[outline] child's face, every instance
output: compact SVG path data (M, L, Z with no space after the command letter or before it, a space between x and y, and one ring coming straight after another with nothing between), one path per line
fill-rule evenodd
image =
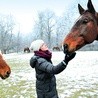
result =
M44 51L48 50L48 46L44 43L41 47L40 49L43 51Z

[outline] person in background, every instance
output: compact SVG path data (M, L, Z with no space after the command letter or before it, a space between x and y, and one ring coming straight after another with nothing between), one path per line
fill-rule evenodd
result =
M33 50L34 54L32 58L31 56L30 62L30 66L33 68L35 68L36 74L36 88L37 98L59 98L58 95L56 87L56 80L55 75L58 74L64 70L67 66L69 61L73 59L75 57L76 53L74 52L71 54L66 54L64 60L61 61L58 65L54 66L51 60L52 56L52 54L49 50L46 44L43 40L39 39L37 40L36 40L31 43L30 50Z

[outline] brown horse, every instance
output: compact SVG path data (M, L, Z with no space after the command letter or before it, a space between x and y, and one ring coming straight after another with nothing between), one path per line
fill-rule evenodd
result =
M53 47L53 51L56 50L56 51L60 51L60 48L58 46L54 46L56 47Z
M72 28L70 32L65 38L63 44L65 51L64 51L65 53L68 52L70 53L79 49L87 44L89 44L93 42L94 40L98 40L98 14L95 10L91 1L92 0L89 0L87 5L88 9L87 10L83 9L81 5L79 4L78 3L78 8L80 15L80 16L75 23Z
M1 51L0 54L0 76L3 80L4 79L8 78L11 72L10 68L3 58Z
M24 49L24 53L27 52L25 53L30 53L30 51L29 47L25 47Z

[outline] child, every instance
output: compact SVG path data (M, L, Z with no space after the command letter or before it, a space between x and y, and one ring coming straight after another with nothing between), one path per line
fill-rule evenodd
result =
M69 61L74 58L76 54L75 52L71 54L65 56L64 60L61 61L63 62L61 62L56 66L53 65L51 60L52 54L49 50L47 46L44 42L45 41L38 39L40 40L36 40L31 43L30 49L34 51L34 55L30 60L30 64L32 68L35 68L36 74L36 86L37 98L59 98L58 95L56 88L56 81L55 74L58 74L63 71L66 67Z

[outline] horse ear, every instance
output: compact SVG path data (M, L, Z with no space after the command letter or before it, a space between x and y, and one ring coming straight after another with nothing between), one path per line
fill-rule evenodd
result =
M94 8L91 0L89 0L87 5L88 9L91 13L95 14L95 12L96 12Z
M84 10L80 4L78 4L78 9L80 14L82 15L85 10Z

